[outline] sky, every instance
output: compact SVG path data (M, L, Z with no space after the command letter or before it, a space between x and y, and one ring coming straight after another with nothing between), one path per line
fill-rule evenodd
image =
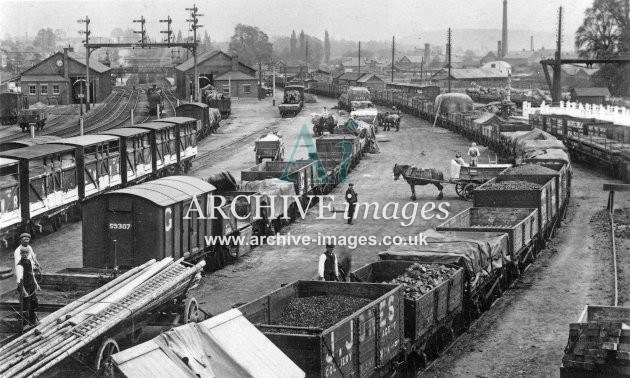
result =
M201 33L207 31L213 41L228 41L238 22L258 27L271 37L289 35L293 29L323 38L324 30L328 30L332 38L351 40L390 40L391 36L406 37L428 31L453 29L500 29L502 24L502 0L269 0L213 0L205 2L197 2L202 26ZM173 20L173 29L186 35L188 12L184 9L192 7L195 1L131 0L84 0L78 1L56 0L24 0L16 1L0 0L0 36L4 37L7 33L13 36L35 35L40 28L64 29L67 33L76 35L84 26L77 23L77 19L89 17L92 36L108 36L113 28L139 28L139 24L131 22L143 16L147 20L146 27L149 35L157 36L160 30L165 30L165 25L157 21L170 16ZM581 25L585 10L592 5L593 0L508 0L508 17L509 29L556 32L558 7L563 5L565 35L573 36L576 29Z

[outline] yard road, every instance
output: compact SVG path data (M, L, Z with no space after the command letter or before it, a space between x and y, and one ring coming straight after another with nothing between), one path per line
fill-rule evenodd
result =
M400 131L379 132L377 139L381 153L366 155L350 175L360 202L372 203L370 207L360 206L354 225L348 225L343 218L345 184L337 187L324 202L338 211L313 206L305 217L282 229L283 236L308 237L309 244L296 240L290 245L264 245L255 248L236 263L216 272L204 276L199 286L192 293L207 314L219 314L236 304L251 301L287 283L300 279L312 279L316 276L318 257L325 250L322 235L339 237L336 253L353 255L352 269L377 260L377 253L389 249L383 237L399 236L407 238L444 222L445 214L437 210L438 205L447 210L449 218L473 205L457 197L453 185L445 186L443 200L437 201L438 191L434 185L416 187L417 201L410 201L410 186L403 180L393 181L393 167L395 163L414 165L420 168L438 168L448 179L450 161L457 151L465 154L470 144L467 139L408 115L403 115ZM547 250L543 252L512 290L508 292L426 372L426 376L452 377L557 376L568 334L568 323L576 320L586 304L610 304L612 296L612 267L607 220L604 211L607 193L602 192L602 182L616 182L595 170L575 166L571 202L566 221ZM305 109L295 118L280 118L278 108L268 99L233 101L232 117L223 121L218 132L201 142L191 175L202 178L217 172L229 171L240 181L240 171L255 165L254 141L265 132L276 131L284 137L286 160L297 144L296 159L305 158L308 140L296 139L304 124L311 132L310 113L335 105L337 100L324 98L313 104L305 104ZM82 265L81 222L64 224L60 232L36 238L34 248L45 270L51 272ZM375 236L376 245L353 246L360 236ZM15 280L0 281L2 292L15 288ZM2 254L0 264L11 265L12 252ZM493 154L482 148L480 163L486 163ZM619 205L629 207L625 199L619 198ZM278 93L276 105L281 101Z

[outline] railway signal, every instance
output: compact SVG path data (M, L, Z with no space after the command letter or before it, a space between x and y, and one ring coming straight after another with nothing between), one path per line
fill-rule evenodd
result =
M199 80L197 62L197 45L199 41L197 39L197 29L203 27L203 25L198 25L198 17L202 17L204 15L197 13L198 9L195 4L192 8L187 8L185 9L191 12L191 19L187 19L188 22L191 22L191 29L190 29L193 33L193 39L194 47L192 48L194 64L194 84L193 88L194 92L194 97L196 101L201 101L200 96Z
M86 113L91 108L89 107L90 101L90 90L89 85L90 81L89 74L89 64L90 48L88 47L89 43L89 37L91 33L89 29L90 20L88 16L86 16L85 19L79 19L78 22L81 23L85 23L86 29L85 31L79 31L80 34L85 34L85 39L86 40L82 41L86 47L86 97L85 95L86 101Z
M133 20L134 23L137 22L141 23L141 31L133 31L133 33L137 34L141 34L141 39L139 42L141 43L142 47L144 47L145 41L145 36L146 32L145 27L145 23L146 21L142 15L140 20Z
M169 44L171 43L172 35L173 31L172 33L171 26L172 20L169 15L166 20L159 20L159 22L166 22L167 24L167 30L165 31L160 31L160 33L166 34L166 39L163 41L166 42Z

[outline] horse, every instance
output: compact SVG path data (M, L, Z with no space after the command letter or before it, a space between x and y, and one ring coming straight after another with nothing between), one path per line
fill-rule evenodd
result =
M325 130L332 134L334 129L337 125L337 121L336 117L332 114L325 115L321 114L312 114L312 122L314 126L313 130L316 136L321 136Z
M384 127L384 131L389 131L391 126L395 126L397 131L399 131L401 116L394 113L387 112L383 113L377 113L377 119L378 125L382 125Z
M439 191L437 198L439 200L443 200L443 186L440 181L444 181L444 174L440 171L434 168L423 169L408 165L401 165L395 164L393 170L394 176L394 180L398 180L401 174L410 186L412 194L411 200L416 200L415 185L423 185L434 184Z

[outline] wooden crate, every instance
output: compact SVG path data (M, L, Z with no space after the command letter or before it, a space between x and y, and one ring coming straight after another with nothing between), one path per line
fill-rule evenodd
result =
M541 231L546 229L554 220L554 211L551 204L552 198L556 194L552 190L552 181L543 177L530 176L532 177L519 176L519 180L530 182L542 185L539 189L523 190L486 190L485 188L493 183L496 183L513 180L506 180L502 175L487 182L473 191L473 207L480 207L522 208L534 208L538 210L538 226Z
M459 267L453 276L420 298L415 300L404 298L404 326L405 336L415 342L423 342L445 321L462 312L464 291L464 269ZM361 282L377 282L390 281L404 273L411 266L417 262L411 261L385 260L366 265L353 272L352 279Z
M436 231L493 232L504 232L508 235L509 241L508 248L512 261L517 261L524 249L531 243L538 233L538 209L516 208L477 208L473 207L463 211L436 227Z
M373 375L382 367L386 367L398 354L403 346L404 337L403 330L403 297L401 287L397 285L366 283L356 283L313 281L296 281L239 308L245 317L259 328L263 333L304 371L307 377L360 377ZM311 329L303 334L290 334L282 331L283 327L273 324L292 298L319 295L345 295L372 299L371 303L325 330Z

